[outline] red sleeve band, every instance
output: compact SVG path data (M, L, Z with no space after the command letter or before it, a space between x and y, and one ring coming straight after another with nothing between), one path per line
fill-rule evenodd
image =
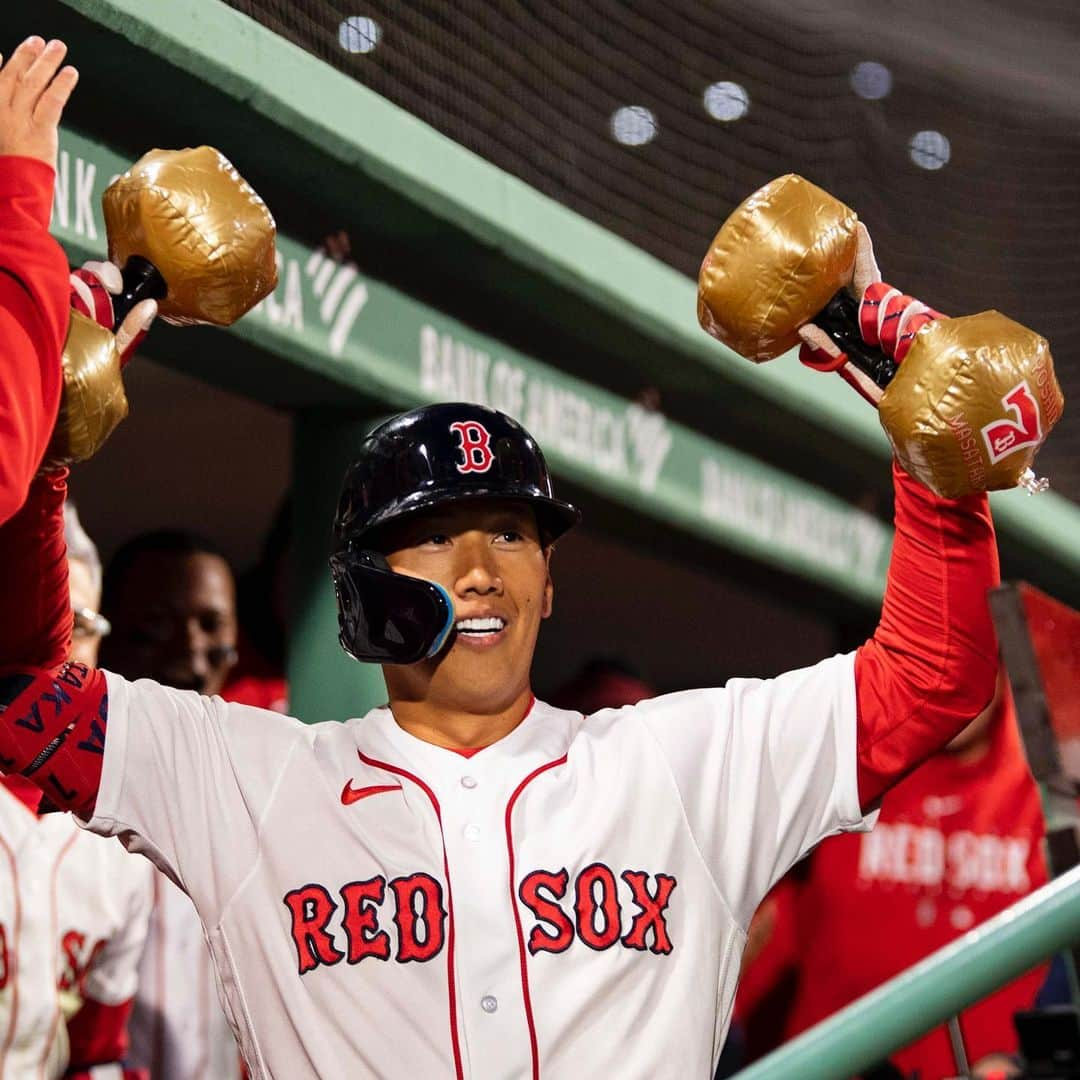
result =
M89 817L93 814L103 766L108 704L106 681L103 672L70 661L55 669L13 672L0 677L0 770L19 773L36 784L56 807Z
M860 301L858 313L860 334L869 345L877 346L901 363L920 329L930 321L945 317L939 312L884 282L875 282L867 286Z

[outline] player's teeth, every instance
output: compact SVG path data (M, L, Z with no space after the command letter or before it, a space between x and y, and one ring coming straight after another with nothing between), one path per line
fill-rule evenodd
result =
M497 632L504 628L505 624L501 618L492 617L484 618L471 618L459 620L456 624L456 629L460 632L487 633Z

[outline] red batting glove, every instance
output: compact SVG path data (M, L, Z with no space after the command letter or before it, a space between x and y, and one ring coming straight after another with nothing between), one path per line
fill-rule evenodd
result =
M110 262L88 261L80 268L71 272L71 307L109 329L113 329L115 318L112 296L122 293L123 285L120 269ZM157 312L157 301L147 300L136 304L116 330L116 338L122 366L126 364L144 339Z

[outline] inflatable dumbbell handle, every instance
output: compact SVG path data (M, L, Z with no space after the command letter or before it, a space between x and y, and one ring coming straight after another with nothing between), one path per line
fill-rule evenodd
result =
M842 352L846 354L849 362L861 371L880 389L884 390L892 380L898 370L898 362L881 349L864 341L859 330L858 301L845 289L840 289L822 310L809 321L824 330Z
M113 299L114 324L112 330L117 331L128 313L140 302L148 299L161 300L166 296L168 289L165 279L154 265L147 259L138 255L131 255L122 269L123 291Z

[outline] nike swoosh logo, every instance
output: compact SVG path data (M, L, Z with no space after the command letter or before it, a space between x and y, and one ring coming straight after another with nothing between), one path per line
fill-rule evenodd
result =
M378 794L401 789L401 784L367 786L358 788L353 788L351 779L346 782L341 794L341 802L347 806L367 797Z

